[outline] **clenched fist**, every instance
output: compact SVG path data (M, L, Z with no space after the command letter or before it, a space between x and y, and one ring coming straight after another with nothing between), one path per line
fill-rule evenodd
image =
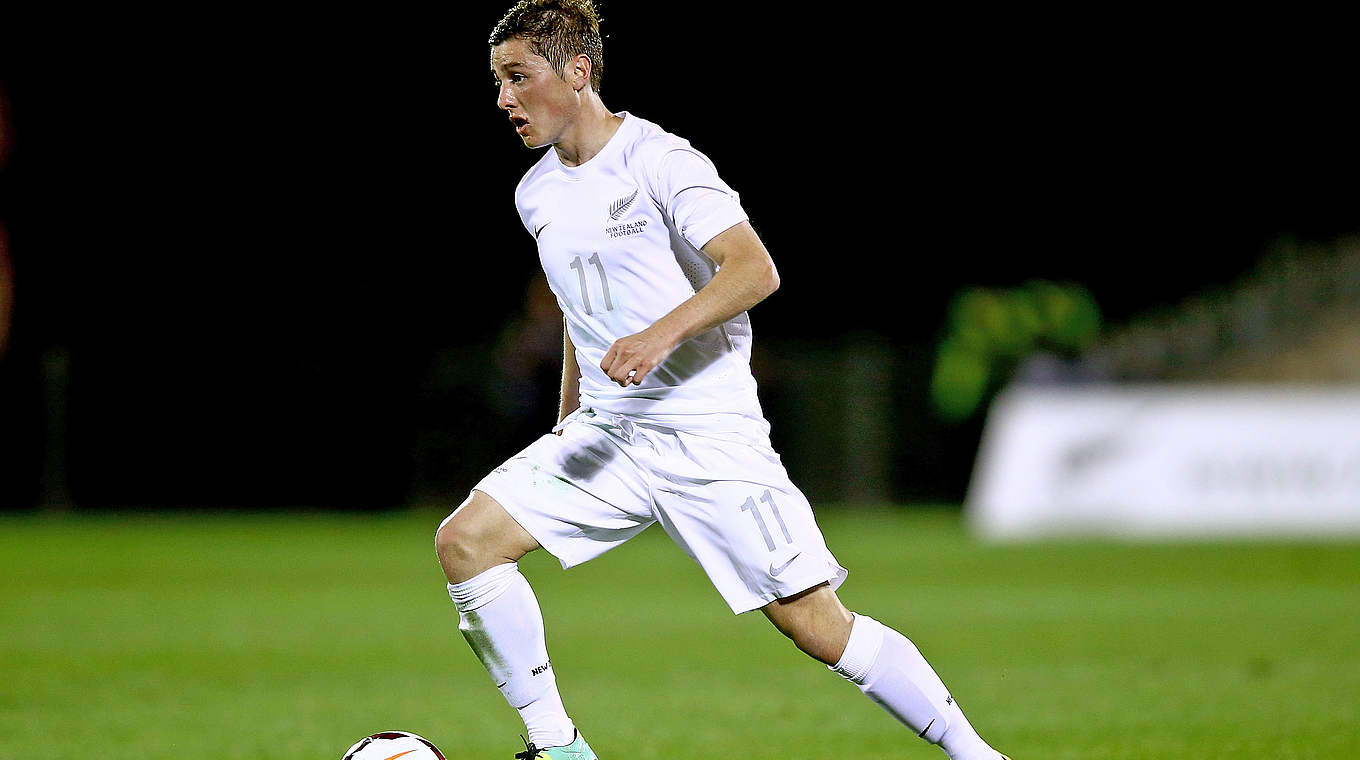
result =
M618 339L609 348L600 364L601 369L615 382L624 387L630 384L637 385L641 384L649 372L661 363L675 347L675 341L664 335L655 325L644 331Z

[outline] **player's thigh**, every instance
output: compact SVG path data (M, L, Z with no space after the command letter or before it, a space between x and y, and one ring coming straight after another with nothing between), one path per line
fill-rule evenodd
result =
M838 586L847 574L828 549L807 499L791 481L771 451L731 443L687 440L683 448L686 462L669 455L663 466L669 467L670 487L656 490L656 503L660 519L671 538L703 567L711 582L736 613L748 611L824 583ZM697 477L707 472L709 480Z
M561 429L562 435L546 435L492 471L474 487L493 498L528 534L567 568L585 562L626 541L656 521L652 509L648 476L635 463L636 445L616 435L613 428L590 413L579 414Z
M482 491L473 490L465 501L441 523L436 534L436 549L440 562L451 582L462 582L496 565L516 561L539 547L539 543L494 499Z

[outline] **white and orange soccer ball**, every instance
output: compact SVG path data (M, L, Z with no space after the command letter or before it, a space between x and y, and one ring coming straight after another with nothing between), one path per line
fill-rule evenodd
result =
M366 737L349 748L342 760L429 760L446 760L445 756L429 741L415 734L399 731L385 731Z

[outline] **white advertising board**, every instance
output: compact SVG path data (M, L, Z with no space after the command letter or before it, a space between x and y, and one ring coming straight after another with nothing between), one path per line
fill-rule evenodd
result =
M1098 534L1131 536L1222 535L1295 536L1360 535L1360 387L1317 388L1164 385L1160 386L1019 387L1002 394L991 407L965 505L970 525L985 537L1012 538L1059 534Z

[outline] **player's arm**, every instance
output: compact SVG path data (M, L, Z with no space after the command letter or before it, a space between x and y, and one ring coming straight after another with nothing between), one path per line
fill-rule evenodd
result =
M563 336L563 353L564 351L558 422L562 420L579 406L579 393L580 369L576 357L575 348L564 321Z
M692 297L641 332L618 339L606 353L600 366L610 378L621 385L638 384L681 343L735 317L763 300L779 287L779 277L771 257L749 222L743 221L714 237L701 250L720 266L714 277Z

